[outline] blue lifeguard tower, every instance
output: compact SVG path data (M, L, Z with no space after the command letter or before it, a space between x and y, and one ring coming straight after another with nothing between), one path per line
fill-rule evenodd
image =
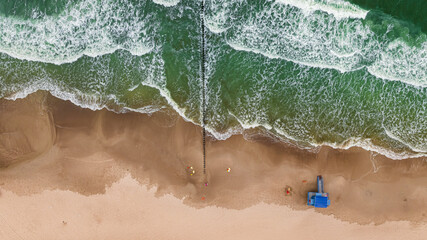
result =
M308 192L307 199L307 205L316 207L317 208L326 208L330 205L330 201L328 197L328 193L324 193L323 188L323 179L321 175L317 176L317 180L318 192Z

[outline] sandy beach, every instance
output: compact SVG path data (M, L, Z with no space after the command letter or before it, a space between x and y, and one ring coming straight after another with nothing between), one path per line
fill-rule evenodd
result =
M184 120L169 108L150 115L132 112L119 114L106 110L92 111L55 98L46 92L40 91L15 101L0 99L0 239L59 239L118 239L375 239L425 239L427 232L427 158L396 160L359 148L344 150L321 147L313 151L302 150L258 134L256 128L222 141L207 137L207 173L203 174L201 128ZM325 180L325 191L330 193L331 205L328 209L314 209L306 206L307 191L316 191L316 175L322 175ZM292 195L285 195L286 186L292 189Z

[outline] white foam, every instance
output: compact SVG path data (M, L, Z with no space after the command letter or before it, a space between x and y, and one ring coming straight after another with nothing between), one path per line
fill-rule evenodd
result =
M334 66L326 64L321 63L309 62L305 62L292 59L285 56L282 56L277 54L265 52L255 48L249 48L243 45L240 45L237 43L227 41L227 44L232 48L239 51L244 51L251 52L265 56L271 59L282 59L287 61L291 61L295 63L310 67L325 68L331 68L339 71L343 73L347 72L347 70L338 66Z
M0 16L0 51L18 59L59 64L74 62L84 55L94 57L111 53L119 49L124 49L138 56L149 53L154 48L154 41L148 29L156 24L151 16L147 14L147 19L141 19L140 7L134 5L129 1L125 0L118 3L113 0L89 0L81 1L75 5L69 4L58 16L39 16L35 19L22 20L12 16ZM124 34L126 36L124 42L116 39L122 39Z
M24 84L13 84L4 86L4 92L14 92L14 94L4 97L11 100L15 100L19 98L24 98L30 94L40 90L48 91L54 96L60 99L67 100L80 107L95 110L107 109L111 111L120 112L133 111L150 114L163 108L162 107L150 105L134 109L127 107L125 103L119 101L115 94L111 94L105 95L106 89L112 84L110 75L105 65L110 63L101 58L92 60L92 63L97 69L89 69L89 71L99 71L100 77L92 76L93 78L85 79L86 82L77 89L68 85L67 80L51 79L48 74L44 73L44 69L30 62L27 67L33 69L37 74L26 76L29 78ZM141 77L147 81L157 76L158 72L163 66L159 54L154 54L155 57L139 58L132 58L129 53L119 52L118 55L122 60L124 65L134 64L134 67L139 68ZM141 83L130 85L127 91L134 91ZM154 50L158 53L159 47ZM139 61L132 61L136 59Z
M129 88L128 91L132 92L133 91L141 84L139 83Z
M57 98L62 100L69 101L75 105L80 107L94 111L105 109L114 112L119 113L123 113L129 111L141 113L146 114L151 114L160 110L165 107L150 105L139 108L133 108L127 107L122 103L120 103L115 95L109 95L101 97L97 95L93 94L85 94L74 88L73 93L66 91L57 86L50 83L49 80L44 80L27 87L18 92L15 93L10 96L4 98L10 100L15 100L24 98L31 94L36 92L40 90L47 91ZM120 106L114 109L108 106L111 105ZM106 105L107 102L111 104Z
M230 17L231 13L234 9L234 5L237 1L211 0L207 2L205 9L206 14L204 22L206 26L210 31L214 33L219 34L225 31L230 28Z
M319 147L324 146L328 146L337 149L349 149L353 147L359 147L369 151L378 153L387 157L394 160L400 160L412 158L427 157L427 153L408 153L404 152L400 153L397 153L388 149L383 148L376 145L372 143L373 142L369 139L355 138L351 138L344 142L346 143L340 144L327 142L319 143L321 144L312 143L313 146Z
M411 158L427 157L427 153L425 150L415 149L410 148L415 151L413 153L401 152L399 153L376 145L372 143L371 139L365 139L354 137L348 139L340 144L329 142L316 143L312 142L307 142L294 137L280 129L281 128L272 127L268 124L265 125L257 123L244 123L241 127L243 128L235 127L230 129L225 133L217 133L211 128L207 129L218 139L221 140L225 140L233 135L239 134L243 134L246 129L260 128L268 129L268 132L273 132L276 137L279 137L280 140L287 143L295 144L299 147L303 149L311 149L318 148L322 146L328 146L337 149L349 149L353 147L359 147L364 149L368 151L375 152L382 155L394 160L399 160ZM236 118L239 122L243 122L242 121ZM307 144L309 146L303 146Z
M276 2L293 6L297 7L303 10L306 14L310 14L314 11L320 10L328 13L333 15L336 19L351 18L359 18L363 19L367 16L368 11L361 8L355 5L343 0L276 0Z
M325 141L321 143L309 142L305 140L297 138L286 132L279 126L272 126L269 124L263 124L258 121L249 121L240 119L233 113L229 112L229 114L235 118L239 123L241 127L235 127L226 132L227 133L220 134L221 140L224 140L235 134L243 134L244 130L258 128L266 129L268 133L272 133L282 141L287 143L294 144L303 149L312 149L324 146L328 146L337 149L349 149L353 147L359 147L369 151L375 152L394 160L400 160L410 158L427 157L427 149L423 149L412 146L385 129L386 133L392 138L409 147L414 153L402 152L396 152L373 144L369 138L365 139L358 137L352 137L339 144ZM212 135L216 136L215 131Z
M303 15L301 9L294 7L280 4L268 7L252 17L238 21L232 30L228 31L226 42L232 47L238 50L250 51L262 54L267 57L272 58L279 58L297 63L315 67L336 69L342 72L354 71L361 68L363 57L366 53L366 49L370 47L369 40L373 38L373 33L366 28L360 20L351 20L345 19L339 21L332 17L325 16L318 13L314 13L310 15Z
M427 87L427 42L422 43L421 47L411 47L399 39L390 43L385 50L380 53L380 58L367 68L370 73L380 78L395 81L399 81L416 86Z
M350 32L339 32L338 24L335 19L330 19L318 29L306 28L313 19L305 17L299 19L305 22L295 25L290 24L291 31L275 38L268 38L282 33L280 25L263 25L263 20L253 19L248 22L240 23L245 26L243 34L237 37L231 36L227 41L232 47L242 51L251 51L262 54L270 58L280 58L315 67L328 68L334 68L343 72L350 71L360 68L358 56L366 54L366 49L371 50L372 46L366 46L364 41L374 44L370 38L372 34L364 28L360 21L348 23ZM68 100L81 107L97 110L109 107L104 103L110 101L122 106L113 95L106 96L101 99L95 94L84 94L76 90L75 93L70 93L46 81L41 81L9 97L13 99L20 98L40 89L49 91L55 96L64 100ZM133 54L141 55L146 53L146 46L150 47L148 51L157 51L156 47L150 46L150 38L145 39L143 45L139 39L134 39L119 45L113 43L110 39L101 37L102 42L82 40L85 44L89 42L87 50L77 52L94 56L103 52L114 51L118 49L125 48ZM250 118L240 119L233 115L241 125L229 128L224 132L216 132L214 128L206 126L209 133L213 135L216 139L223 140L233 135L243 133L244 129L262 127L282 137L283 142L289 139L298 142L297 138L277 127L269 125L262 119L249 120ZM397 153L375 146L369 139L351 138L343 144L327 143L311 143L313 147L324 145L345 149L354 146L358 146L368 150L375 151L394 159L400 159L410 157L426 156L424 153L411 154L403 153ZM150 76L140 84L158 89L160 93L174 110L187 121L199 125L197 121L187 116L188 109L182 108L172 99L171 94L167 89L164 76L158 77ZM55 55L43 56L45 60L61 63L78 55L66 55ZM136 109L122 107L127 110L148 113L158 111L162 107L149 106ZM38 50L34 47L21 50L24 57L32 57ZM322 33L327 30L334 30L336 34L332 40ZM264 19L272 16L268 11L257 16ZM53 49L47 48L53 53L64 54L63 49L58 53L55 44ZM291 9L290 17L298 17L299 11L291 13L296 9ZM139 85L133 85L129 90L133 90ZM281 24L277 19L270 19L275 22ZM144 32L145 23L140 26ZM81 23L71 23L81 27ZM290 18L284 19L288 21L295 21ZM290 44L281 41L290 40ZM281 51L283 46L288 49ZM225 32L227 27L220 31ZM270 41L263 42L265 38ZM388 72L389 75L396 74ZM89 1L96 5L94 1ZM29 23L24 21L24 25ZM73 45L78 47L83 45ZM402 50L399 54L404 54ZM161 63L161 68L165 64ZM299 56L294 55L296 52ZM301 45L293 45L297 43Z
M153 0L154 3L165 6L166 7L176 6L180 1L181 0Z
M217 34L223 33L223 32L227 31L229 27L223 27L218 24L210 19L206 19L205 22L206 27L208 28L210 32Z
M297 143L301 141L292 136L288 133L278 128L274 128L274 131L278 133L280 137L281 136L283 138L291 140Z
M170 106L182 117L183 117L185 121L195 123L193 120L186 116L185 111L185 109L179 107L179 106L172 98L169 91L165 88L162 88L156 85L149 83L147 83L143 82L142 85L143 85L154 88L159 90L161 96L165 98ZM200 124L196 124L198 125L200 125Z
M318 2L329 3L329 1L306 1L280 0L291 4L274 4L265 8L254 14L245 19L234 19L231 30L221 29L221 31L226 31L226 43L232 48L239 51L253 52L273 59L277 58L312 67L338 70L342 73L355 71L365 68L373 75L382 79L404 82L416 86L427 87L427 41L422 42L426 35L422 34L415 40L422 43L415 46L410 46L398 38L388 44L386 36L378 36L360 19L339 18L331 17L320 12L310 12L310 14L303 14L304 6L309 3Z
M233 116L239 123L244 129L252 129L262 127L268 130L271 130L272 128L272 126L266 123L262 124L263 123L253 122L245 122L241 119L240 119L232 113L229 110L229 115Z
M354 138L349 138L341 144L326 142L319 143L307 142L298 139L294 137L277 127L274 127L268 124L263 124L256 122L245 122L230 113L240 124L240 126L232 127L228 128L225 132L218 132L210 126L205 126L208 133L218 140L225 140L234 135L243 134L246 129L262 128L280 138L284 142L295 144L304 149L312 149L324 146L329 146L336 149L348 149L354 147L359 147L369 151L375 152L385 156L391 159L398 160L410 158L427 157L426 150L414 148L406 144L400 139L387 130L386 131L390 137L403 143L417 153L397 153L387 149L374 145L370 139ZM146 106L138 109L126 107L118 101L114 95L108 95L101 100L100 96L84 94L77 90L73 93L67 92L52 84L45 80L24 89L5 99L14 100L24 98L30 94L40 90L48 91L54 96L60 99L67 100L80 107L90 109L94 111L104 109L116 112L121 112L132 111L147 114L151 114L165 108L160 106ZM200 126L202 125L185 115L185 109L180 108L176 102L172 100L169 90L161 89L158 85L147 83L142 84L159 90L161 95L166 99L168 103L185 121L190 122L196 125ZM105 103L110 101L115 104L122 107L120 111L108 107ZM309 147L305 147L300 143L309 144Z
M332 50L330 51L331 53L332 54L340 58L345 58L352 57L357 54L359 54L361 53L356 51L349 53L342 53L336 52Z
M161 110L162 109L164 109L164 107L157 106L153 106L149 105L151 106L147 106L139 108L134 108L124 107L123 109L128 111L142 113L142 114L146 114L150 115Z
M375 152L394 160L399 160L411 158L427 157L427 149L418 149L408 144L394 136L389 132L386 134L391 134L392 138L400 142L411 149L414 153L402 152L396 152L373 144L369 138L351 137L342 143L338 144L338 143L329 142L325 141L321 143L309 142L297 138L286 132L278 126L272 126L268 124L263 125L255 122L251 123L248 122L244 123L234 115L231 116L235 117L240 124L241 122L242 129L238 131L233 131L233 134L243 134L245 129L262 128L267 129L271 133L272 133L282 141L287 143L294 144L298 147L304 149L313 149L318 148L322 146L328 146L337 149L349 149L353 147L359 147L369 151Z
M386 128L387 127L382 126L387 136L394 140L395 140L406 146L412 150L412 151L417 152L427 152L427 144L422 144L422 146L416 146L411 144L406 141L405 141L400 137L396 134ZM427 138L425 139L426 141L427 139Z
M49 79L45 79L30 85L18 92L17 92L10 96L5 97L5 99L12 100L20 99L24 98L33 93L40 90L48 91L54 96L60 99L72 102L73 104L83 108L89 109L94 111L96 110L100 110L104 108L109 108L104 104L100 103L100 97L95 95L89 94L84 94L77 90L72 93L66 91L55 85L50 83ZM115 96L114 95L106 96L104 102L109 100L114 102L119 105Z

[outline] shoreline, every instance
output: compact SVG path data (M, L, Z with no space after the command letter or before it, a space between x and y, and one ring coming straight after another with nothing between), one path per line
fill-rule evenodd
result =
M306 151L317 151L317 149L324 147L328 147L339 150L347 150L351 148L361 148L366 151L373 152L393 160L399 160L423 158L427 158L427 153L420 150L416 150L410 145L391 135L386 133L388 137L400 143L412 152L395 152L391 150L375 144L369 139L362 139L354 137L349 138L340 144L331 142L315 143L311 142L307 143L299 143L296 139L275 128L276 134L269 131L272 126L255 123L257 124L244 125L236 116L232 115L241 126L231 128L224 132L217 132L210 127L206 127L208 135L212 135L217 140L226 140L236 135L244 135L248 132L256 132L255 134L268 136L273 139L277 139L285 144L291 145ZM82 103L77 99L79 95L71 94L67 94L70 96L65 97L60 94L56 93L56 89L53 94L50 90L27 90L4 97L4 100L14 101L25 98L38 92L45 92L62 101L68 101L81 108L96 111L102 111L106 110L117 114L136 113L152 115L160 111L172 113L173 115L177 114L187 122L191 123L200 127L202 126L185 115L175 102L171 98L168 93L161 89L151 85L143 85L156 89L169 105L164 108L161 107L153 109L149 108L136 109L128 107L122 106L122 103L117 103L117 99L114 98L108 99L118 106L112 106L105 103L100 105L98 104L93 105ZM301 146L305 144L307 147Z
M342 221L360 224L382 224L395 221L407 221L412 224L424 226L427 222L427 158L406 159L396 161L360 148L354 147L347 150L320 147L318 152L310 152L258 135L245 139L243 135L235 135L226 140L215 140L207 137L207 176L202 175L202 155L201 128L184 120L176 113L157 112L150 115L132 112L119 114L104 110L95 111L80 108L67 101L60 100L43 91L39 91L24 98L13 101L0 99L0 191L11 192L18 198L24 198L29 195L42 194L47 190L58 191L70 191L74 194L89 196L106 194L107 189L124 177L129 175L141 185L156 188L155 197L172 195L190 207L201 209L212 206L227 210L244 210L262 204L272 204L276 206L286 206L298 211L312 209L306 205L306 193L316 189L315 177L322 174L325 179L325 190L331 196L331 206L327 209L308 210L314 214L329 215ZM285 196L284 190L287 185L292 188L292 196ZM197 173L190 175L187 169L191 165ZM206 180L210 185L204 186Z

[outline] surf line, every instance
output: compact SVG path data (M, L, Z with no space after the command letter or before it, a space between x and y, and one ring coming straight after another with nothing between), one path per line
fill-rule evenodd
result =
M204 22L205 8L204 9L205 0L201 0L201 12L200 16L201 26L201 69L202 91L202 121L203 135L202 139L203 143L203 173L206 174L206 127L205 129L206 123L206 87L205 70L205 66L206 62L205 55L206 48L205 43L205 26Z

